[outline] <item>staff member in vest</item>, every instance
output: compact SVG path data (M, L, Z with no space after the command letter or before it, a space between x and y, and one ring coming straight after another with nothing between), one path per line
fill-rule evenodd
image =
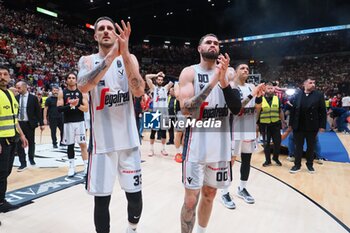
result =
M77 79L75 73L71 72L66 76L67 87L64 91L59 92L57 101L58 111L64 113L64 120L63 141L62 139L63 144L67 145L67 153L69 161L68 177L75 176L75 154L74 147L76 141L81 149L81 154L84 164L84 176L87 172L88 154L87 155L86 135L84 113L88 111L88 102L86 93L83 95L77 88Z
M142 211L142 196L141 189L142 183L140 142L136 125L132 96L141 97L144 93L145 84L139 72L139 65L135 56L129 52L128 46L131 29L130 23L125 24L122 20L122 28L107 17L101 17L94 23L95 32L94 37L98 44L99 52L88 56L83 56L79 61L78 87L84 93L89 91L90 95L91 129L90 145L91 151L89 158L89 169L87 177L86 186L88 193L95 196L94 217L97 233L110 233L110 219L109 206L116 177L118 177L121 188L124 190L128 204L127 210L129 225L126 233L135 233ZM115 33L118 27L119 34Z
M28 154L29 160L31 165L35 165L34 157L35 153L35 129L40 125L41 132L45 128L43 123L40 104L37 97L29 93L27 89L27 84L23 81L21 81L16 84L17 91L18 89L19 94L16 98L19 104L19 113L18 118L20 126L26 136L29 145ZM26 155L24 149L20 146L18 146L18 155L21 164L17 171L21 171L27 168Z
M280 129L281 131L281 121L285 126L284 120L281 103L279 98L274 93L274 87L271 82L266 84L265 94L262 98L262 105L259 122L260 124L260 128L263 138L264 145L265 161L263 164L264 167L271 165L271 157L270 142L272 137L273 143L273 156L272 160L279 166L283 166L282 165L278 158L280 153L281 137Z
M163 115L160 117L168 116L168 111L167 94L169 90L173 85L171 81L167 84L164 87L164 80L165 74L162 72L160 72L156 74L148 74L145 76L146 80L151 92L153 92L153 111L155 111L159 110L159 112ZM165 149L166 135L166 130L162 129L159 129L159 133L161 134L161 139L162 147L161 154L165 156L169 155ZM155 130L151 130L150 141L151 149L148 155L150 156L154 156L154 147L155 135L156 131ZM153 84L152 79L152 78L156 78L156 85Z
M0 212L8 212L19 207L12 205L5 200L5 195L7 188L7 178L10 174L12 169L14 158L14 149L16 145L16 135L20 134L20 139L22 143L22 147L26 147L28 143L25 136L20 127L17 120L18 110L18 103L13 93L6 88L10 80L10 76L8 67L0 66Z

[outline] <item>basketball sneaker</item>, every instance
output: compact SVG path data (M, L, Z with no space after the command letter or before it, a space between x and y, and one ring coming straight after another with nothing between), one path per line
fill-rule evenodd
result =
M243 188L242 191L239 186L238 189L237 194L240 198L244 199L245 202L249 204L254 204L255 202L254 198L252 197L246 189L247 188Z
M149 157L151 157L155 155L154 152L154 150L150 150L150 152L148 154Z
M69 177L73 177L75 174L75 168L71 166L70 165L67 176Z
M168 156L168 154L166 150L164 148L162 151L161 149L161 154L164 156Z
M228 193L221 195L221 199L224 206L229 209L235 209L236 207L235 203L234 203L232 198L230 194Z

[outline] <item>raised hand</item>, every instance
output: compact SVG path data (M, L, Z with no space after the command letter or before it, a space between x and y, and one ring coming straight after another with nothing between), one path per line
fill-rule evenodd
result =
M265 83L262 83L257 86L255 88L252 92L252 95L255 96L260 97L264 95L265 94L265 90L266 86L265 88Z
M160 76L165 77L165 74L161 71L157 73L157 77Z
M130 22L127 22L127 25L122 19L121 23L122 27L121 27L116 23L115 25L119 32L119 34L115 33L119 43L119 52L121 55L129 53L129 47L128 49L129 43L129 39L131 32L131 27Z
M221 54L219 56L217 62L218 60L218 63L216 67L219 73L218 76L221 87L224 88L228 86L229 85L228 81L226 77L226 73L230 62L230 58L228 54L226 53L225 52L225 56Z

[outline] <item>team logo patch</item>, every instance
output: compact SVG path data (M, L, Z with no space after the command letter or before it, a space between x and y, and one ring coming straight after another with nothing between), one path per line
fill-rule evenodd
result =
M145 112L143 116L144 118L144 128L147 129L160 129L161 124L160 123L160 118L161 114L158 109L156 112Z
M190 185L193 179L192 177L187 177L187 180Z
M105 80L100 80L98 84L98 86L105 86Z
M120 68L122 67L122 64L120 60L117 60L117 67Z

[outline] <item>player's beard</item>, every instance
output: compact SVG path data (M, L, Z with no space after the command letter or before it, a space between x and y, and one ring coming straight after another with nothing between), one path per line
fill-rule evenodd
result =
M209 52L202 52L201 54L204 59L211 60L216 60L218 58L219 54L219 52L207 51Z

